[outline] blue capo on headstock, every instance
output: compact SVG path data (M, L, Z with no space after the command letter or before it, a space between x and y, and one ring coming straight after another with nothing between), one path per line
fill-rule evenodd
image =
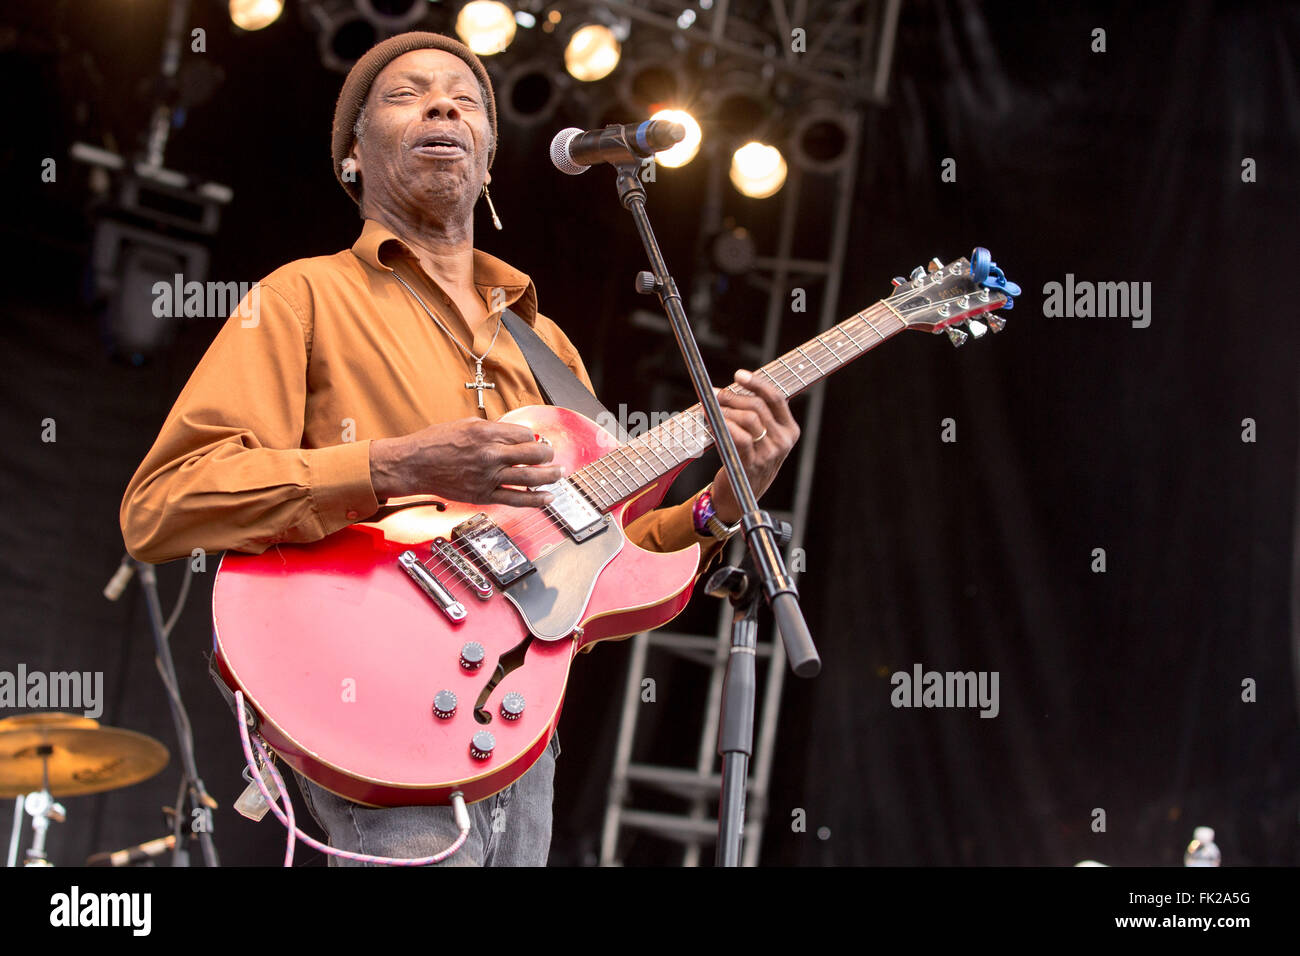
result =
M1014 297L1021 293L1020 287L1015 283L1007 280L1001 269L992 261L990 252L985 247L976 247L971 254L971 278L974 283L1004 294L1007 298L1006 304L1001 307L1005 310L1011 310L1014 306Z
M969 260L964 257L945 264L935 257L925 266L915 267L909 277L897 276L892 280L895 290L886 302L894 313L910 328L937 334L945 332L954 346L961 346L972 337L978 339L990 331L997 333L1005 327L1006 320L998 311L1012 308L1013 297L1021 293L1020 287L1007 279L986 248L976 246Z

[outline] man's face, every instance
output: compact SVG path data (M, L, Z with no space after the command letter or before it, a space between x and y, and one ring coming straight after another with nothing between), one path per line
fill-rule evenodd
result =
M352 151L367 207L413 206L433 209L472 205L483 185L491 179L487 169L491 148L491 128L480 88L473 72L461 58L442 50L419 50L406 53L389 63L372 84L366 102L363 134L354 144Z

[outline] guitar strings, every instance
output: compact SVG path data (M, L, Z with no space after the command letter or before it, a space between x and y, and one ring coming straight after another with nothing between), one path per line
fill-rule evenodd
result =
M697 403L650 432L585 465L566 478L570 487L603 513L649 486L666 473L630 478L633 483L629 488L622 469L614 472L605 460L616 453L648 449L658 458L655 443L668 447L671 455L675 448L697 455L715 443L713 434L698 416L701 406ZM850 343L856 350L850 361L886 339L872 318L900 318L883 300L821 333L805 344L811 349L815 344L824 349L832 362L832 370L845 363L839 350ZM544 515L531 515L521 520L497 523L497 527L516 541L516 546L538 544L537 540L524 540L540 531L546 536L557 532L563 537L563 519L551 503L539 509ZM810 384L786 360L787 356L801 355L816 369L818 381L825 374L816 359L799 346L756 372L764 375L786 395L791 395ZM473 566L477 555L449 539L442 547L432 552L430 561L422 562L445 585L442 572L449 571L454 582L461 583L463 576L450 559L442 554L442 548L450 549ZM590 470L593 478L600 474L602 466L613 485L624 485L623 492L605 508L593 499L595 488L582 486L590 484L583 472ZM865 330L848 328L860 322L878 337L864 348L858 338ZM841 341L828 343L822 340L837 333L842 336ZM907 299L923 291L918 289L897 298ZM654 437L661 429L667 440L656 441ZM726 387L733 392L745 391L735 384ZM794 391L786 388L786 382L798 383ZM605 479L597 478L603 492ZM704 430L703 437L698 430L701 426ZM773 366L784 365L784 370ZM901 328L890 332L895 335Z
M872 322L870 313L875 312L875 319L885 315L901 319L885 302L881 301L820 334L805 345L820 345L834 363L845 364L838 350L851 343L857 351L849 360L859 357L872 347L885 340L877 324ZM699 454L714 443L713 436L706 423L699 419L697 410L701 407L697 404L656 429L675 439L681 450L697 449L691 454ZM667 473L651 474L648 480L642 475L640 482L628 487L627 481L616 477L623 474L622 470L610 473L608 463L603 466L615 485L624 484L623 492L605 507L592 499L595 488L584 488L585 480L580 483L576 480L590 468L597 475L605 459L612 456L613 452L589 463L568 477L571 488L589 500L598 510L606 511L652 484ZM520 521L498 523L497 528L517 539L516 546L536 544L536 540L528 541L524 538L540 531L547 535L558 533L563 540L562 519L552 504L542 507L546 517L532 515ZM785 388L784 381L792 379L798 383L799 389L811 384L796 372L802 365L792 369L786 359L792 352L786 354L759 371L788 396L795 393ZM459 583L462 576L451 560L442 554L440 550L431 554L432 564L425 562L425 567L445 583L440 573L445 570L451 572L454 580ZM878 339L864 348L857 338L864 330L850 331L849 327L861 321ZM615 450L625 452L639 446L648 448L658 457L648 434ZM472 564L475 555L449 540L444 546ZM814 357L800 346L795 350L817 369L818 378L823 377L823 370ZM842 336L841 341L828 343L823 340L837 333ZM905 299L921 293L925 289L917 289L897 298ZM737 385L727 386L732 391L745 391ZM697 427L703 427L706 437L702 438ZM779 363L785 366L784 371L773 367ZM661 441L662 446L669 447L669 441ZM891 331L891 335L901 331L901 327ZM681 438L688 438L689 444L681 442ZM888 312L878 311L882 305ZM669 469L680 462L673 462Z
M698 418L701 406L697 403L651 431L588 463L566 478L570 487L603 513L648 487L667 473L651 474L647 481L642 474L640 483L629 486L622 469L611 471L606 459L619 452L625 453L648 449L658 458L653 437L660 430L682 450L697 456L716 442L710 429ZM903 324L889 333L896 334L908 325L907 320L890 303L903 304L934 289L934 284L920 286L880 301L819 334L812 339L779 357L754 374L762 374L789 397L810 384L797 371L802 365L791 368L786 358L797 353L813 365L819 381L825 374L815 358L804 350L804 346L820 346L835 363L845 364L836 350L847 342L855 347L856 353L849 360L855 359L886 339L872 318L891 317ZM548 536L557 533L563 539L563 518L551 503L539 509L542 514L510 522L497 522L497 527L516 541L516 546L537 544L539 539L526 540L533 535ZM595 498L595 490L583 474L590 469L594 478L604 467L607 477L596 479L603 492L607 480L624 487L621 494L603 508ZM440 549L430 555L437 561L421 563L443 583L442 572L447 570L458 584L462 578L461 572ZM877 341L863 347L850 327L859 321L877 336ZM444 546L473 565L476 555L449 539ZM844 337L841 341L828 344L824 339L837 333ZM799 386L792 391L785 387L784 381L788 376ZM726 387L735 393L746 392L740 386L734 384ZM696 429L703 426L707 438L701 438ZM629 463L642 470L634 457ZM673 450L667 440L658 443ZM672 462L669 471L680 462Z
M885 300L881 301L821 333L805 344L810 348L816 345L824 349L833 362L844 364L837 350L846 344L852 344L857 352L849 360L859 357L886 338L871 319L886 316L898 319L905 328L908 322ZM623 473L622 469L609 473L609 463L603 463L614 452L588 463L568 477L569 487L580 494L599 510L606 512L664 476L665 472L657 475L652 473L650 479L623 489L623 493L604 508L593 499L595 488L589 487L584 472L590 469L594 476L599 474L602 466L615 485L627 485L627 481L619 478ZM698 419L698 403L654 430L662 429L684 452L702 445L691 454L700 454L713 444L713 436L706 423ZM517 541L515 546L536 544L538 540L527 541L526 537L540 532L545 535L558 534L563 539L563 519L553 506L549 504L540 509L545 516L530 516L520 521L498 523L497 527ZM823 377L823 370L814 357L799 346L793 351L781 356L755 374L763 374L786 395L794 395L782 382L787 378L793 378L798 384L797 391L809 384L797 372L802 365L792 369L785 359L797 352L811 363L818 374L818 378ZM445 584L440 572L449 570L454 581L460 583L462 574L440 550L431 554L432 566L424 561L426 567ZM878 340L864 348L856 337L863 330L850 331L850 327L860 322L877 335ZM650 438L653 432L615 450L625 452L646 447L659 457ZM932 286L922 286L891 298L905 302L930 290ZM444 545L472 565L474 556L456 543L449 541ZM823 340L828 337L833 338L836 332L842 335L841 341L828 343ZM708 438L701 439L695 427L702 425ZM727 389L737 392L745 391L736 385L730 385ZM785 366L785 371L773 367L779 364ZM604 479L597 479L603 490ZM669 446L669 441L661 441L664 446ZM889 333L896 335L900 328ZM888 311L880 312L881 307Z

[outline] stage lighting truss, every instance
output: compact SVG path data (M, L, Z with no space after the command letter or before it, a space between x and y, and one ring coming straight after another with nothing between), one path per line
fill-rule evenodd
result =
M696 0L695 4L672 0L600 0L608 14L628 18L637 37L650 33L690 45L699 55L700 64L707 69L711 60L736 59L761 72L789 77L804 88L844 97L855 104L884 102L901 0L795 0Z

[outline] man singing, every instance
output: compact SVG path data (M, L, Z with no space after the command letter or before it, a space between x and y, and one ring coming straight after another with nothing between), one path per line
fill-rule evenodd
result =
M474 247L473 210L488 185L497 143L496 105L488 74L473 52L448 36L409 32L381 42L358 61L345 80L333 117L333 157L336 175L366 221L350 251L287 263L260 282L256 317L231 316L197 366L125 493L120 520L128 550L139 560L159 562L190 555L194 548L260 553L273 544L312 542L372 516L386 499L427 493L466 503L542 507L550 495L531 489L560 479L549 448L524 427L494 421L512 408L544 403L529 366L501 319L505 307L520 315L590 390L583 362L561 328L538 312L536 291L530 277ZM544 865L548 856L556 739L532 768L502 792L469 806L473 828L465 845L446 862L459 865ZM403 858L430 857L458 835L450 807L415 806L378 809L355 804L296 775L310 809L337 849ZM782 394L740 371L735 378L752 394L719 393L727 423L757 494L768 488L800 433ZM702 544L701 570L722 546L709 527L733 526L742 511L722 469L708 488L682 505L654 510L627 526L627 539L661 553ZM509 826L494 833L492 812L508 807Z

